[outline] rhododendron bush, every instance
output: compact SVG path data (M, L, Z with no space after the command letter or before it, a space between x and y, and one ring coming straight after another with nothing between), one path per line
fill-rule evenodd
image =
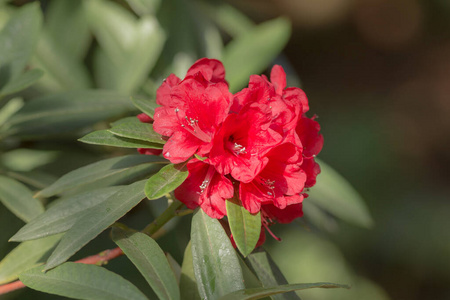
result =
M289 39L289 23L282 18L240 29L246 34L236 35L230 30L231 41L224 45L218 33L232 29L224 17L217 25L210 24L208 14L216 10L231 17L246 18L226 5L211 6L198 16L210 30L197 29L205 47L196 52L181 42L172 25L179 19L165 16L185 12L176 0L157 4L153 1L126 1L127 7L100 1L50 1L44 20L38 3L17 6L0 4L9 14L0 34L1 98L6 102L0 112L0 136L5 157L0 178L0 198L4 212L1 222L11 228L2 243L21 242L0 249L3 258L0 263L0 294L47 296L51 294L78 299L223 299L299 299L294 291L305 289L349 287L338 283L289 283L264 248L265 241L272 237L283 248L282 235L273 233L273 225L293 223L306 218L305 225L318 227L323 214L346 219L333 206L350 197L356 201L345 208L359 216L346 220L354 223L371 221L351 187L329 167L316 159L324 144L318 121L303 89L289 86L284 66L272 63ZM268 41L266 48L255 48L261 40ZM213 46L209 40L214 32L217 38ZM187 25L176 30L195 30ZM118 24L127 30L112 30ZM345 188L332 190L336 184Z

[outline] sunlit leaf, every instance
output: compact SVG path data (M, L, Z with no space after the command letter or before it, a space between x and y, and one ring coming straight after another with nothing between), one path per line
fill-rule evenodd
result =
M234 292L227 295L218 299L223 300L241 300L260 299L265 297L284 293L292 291L308 289L313 288L349 288L349 286L340 284L331 283L324 282L312 283L293 284L270 287L247 289Z
M162 136L154 131L152 124L144 123L128 122L130 123L123 123L115 126L108 130L116 136L127 138L145 141L158 144L165 144L166 141L162 139Z
M2 125L22 107L24 103L23 99L18 97L10 100L0 109L0 126Z
M96 90L87 90L83 91L72 91L61 93L53 94L35 99L26 103L18 113L4 125L9 127L8 131L13 134L29 138L37 138L52 135L65 133L86 127L105 119L129 111L132 107L127 97L110 91Z
M223 54L223 61L226 71L226 75L231 91L235 92L247 83L251 74L260 74L281 51L289 40L290 34L290 24L288 20L284 18L278 18L260 24L252 29L239 36L230 42L226 47Z
M24 242L20 244L5 256L0 263L0 285L17 279L20 273L29 269L44 261L49 255L48 251L55 247L57 243L60 239L62 235L56 235L32 241Z
M136 232L126 231L117 227L113 227L112 232L112 238L117 245L122 249L125 254L139 270L158 297L160 299L180 299L180 294L177 282L174 274L162 250L156 242L150 237L142 233Z
M33 3L24 6L18 10L18 12L13 15L0 32L0 91L7 84L19 77L35 48L38 39L42 21L42 14L38 3Z
M141 16L146 15L154 15L158 10L162 0L126 0L127 2L133 10L135 12L139 15Z
M65 234L53 253L49 258L45 267L45 271L51 269L64 262L89 242L124 215L141 201L145 196L144 191L145 181L139 181L123 188L119 191L111 196L103 203L93 208L76 222L69 231Z
M146 15L137 20L129 11L114 3L103 1L89 1L87 7L89 23L102 49L96 52L94 60L95 73L98 81L101 87L113 89L125 92L132 92L144 82L157 60L162 50L165 40L165 35L156 18L151 15Z
M78 299L107 300L146 300L145 295L131 283L120 276L102 267L94 265L67 262L59 267L44 273L41 266L29 270L21 274L19 278L24 284L33 289L43 292Z
M90 144L116 147L129 148L141 148L162 149L164 145L157 143L153 143L141 140L127 138L118 136L114 134L108 130L98 130L100 131L95 131L79 139L79 141Z
M152 171L156 171L160 164L167 163L167 160L161 157L146 155L129 155L102 160L67 173L51 185L38 193L36 197L48 197L75 189L85 190L117 184L126 184L139 177Z
M226 203L226 207L228 220L233 238L239 250L243 255L244 257L248 255L252 252L255 247L260 236L261 228L261 217L259 212L253 215L249 212L241 205L234 203L233 201L227 200Z
M373 220L364 201L357 191L340 175L333 169L322 161L318 161L321 168L321 172L319 176L316 184L308 193L310 197L306 200L315 204L336 217L353 224L364 227L369 228L373 225Z
M92 39L87 22L87 19L84 7L84 0L78 1L52 1L47 4L46 11L46 21L45 28L53 38L56 41L62 46L65 52L75 59L81 61L88 49L91 39Z
M69 230L79 219L90 212L93 207L100 205L117 192L124 187L119 186L114 186L81 193L73 196L60 199L54 204L44 213L35 218L19 230L9 241L22 241L40 238Z
M154 174L147 182L145 186L145 193L148 199L157 199L172 191L184 182L188 175L189 174L184 164L175 165L169 164L161 169L158 173Z
M0 175L0 201L12 212L18 217L24 221L28 222L43 212L44 212L44 208L41 202L33 197L31 192L26 186L19 182L10 178Z
M243 276L237 256L229 238L217 219L212 219L201 210L197 210L192 219L191 236L194 272L199 289L200 294L203 299L217 299L230 293L245 288Z

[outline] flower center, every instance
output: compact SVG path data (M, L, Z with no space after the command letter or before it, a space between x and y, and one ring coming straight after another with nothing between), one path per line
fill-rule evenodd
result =
M228 148L234 155L238 156L241 154L247 154L246 147L236 142L235 141L233 135L232 137L231 135L226 144L226 148Z
M177 117L182 127L187 131L196 137L204 142L208 143L211 142L211 137L201 129L198 123L198 119L192 118L185 116L184 118L180 118L179 113L178 115L179 110L177 107L175 110Z
M200 192L198 192L199 195L203 194L203 192L207 191L211 182L213 176L215 172L215 170L214 166L210 165L209 165L205 178L202 183L199 187L200 188Z

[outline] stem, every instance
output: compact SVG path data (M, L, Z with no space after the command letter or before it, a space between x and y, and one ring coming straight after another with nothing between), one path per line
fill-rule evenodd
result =
M179 201L175 200L170 205L166 210L151 223L144 228L141 232L150 236L154 235L158 230L174 217L177 215L177 210L184 204Z

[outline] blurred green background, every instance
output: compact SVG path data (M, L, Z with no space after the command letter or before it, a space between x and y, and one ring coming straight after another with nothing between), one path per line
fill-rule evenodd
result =
M320 157L346 178L365 199L375 223L372 229L359 228L331 218L323 227L329 230L320 230L308 223L308 215L299 223L276 226L273 231L284 240L280 243L268 237L267 248L290 282L307 282L326 281L352 284L352 290L313 290L299 293L303 299L394 299L450 299L450 184L450 1L440 0L227 0L230 4L258 23L285 15L292 22L292 35L285 50L274 62L285 66L291 85L301 85L309 97L311 112L318 115L325 141ZM198 48L207 48L214 55L214 47L203 47L199 41L207 42L216 37L214 31L196 18L171 18L173 13L183 16L194 1L178 0L181 6L165 4L161 13L167 22L162 24L168 37L163 53L152 71L152 79L157 81L172 71L181 76L199 53ZM57 176L98 159L100 151L79 145L71 134L63 142L25 142L22 146L46 150L39 162L41 167L46 161L52 162L41 169ZM188 220L182 220L177 231L161 238L163 249L170 252L180 263L184 247L188 241ZM4 235L11 236L23 224L0 208L0 226ZM104 234L78 256L82 257L104 249L109 238ZM52 81L41 80L42 87L52 92L73 85L79 74L72 73L73 77L56 88ZM144 204L132 214L138 228L146 224L146 208ZM86 57L81 61L90 69L94 63L93 44L84 48ZM140 91L147 95L154 92L154 81L148 81ZM37 299L37 292L27 292L16 299ZM107 266L115 270L127 262L121 258ZM108 78L103 82L96 79L95 86L114 85L114 79ZM195 35L194 26L205 29L201 38ZM178 54L179 44L189 50ZM10 248L2 246L0 252L3 256ZM9 1L19 6L29 1ZM51 1L42 0L44 10ZM223 34L225 42L233 34ZM133 89L125 84L119 90ZM114 1L126 7L125 1ZM202 1L209 4L224 1ZM103 74L114 73L106 68ZM88 29L80 25L80 32ZM93 85L80 82L83 87ZM44 294L44 299L54 299ZM127 274L136 278L140 275Z

